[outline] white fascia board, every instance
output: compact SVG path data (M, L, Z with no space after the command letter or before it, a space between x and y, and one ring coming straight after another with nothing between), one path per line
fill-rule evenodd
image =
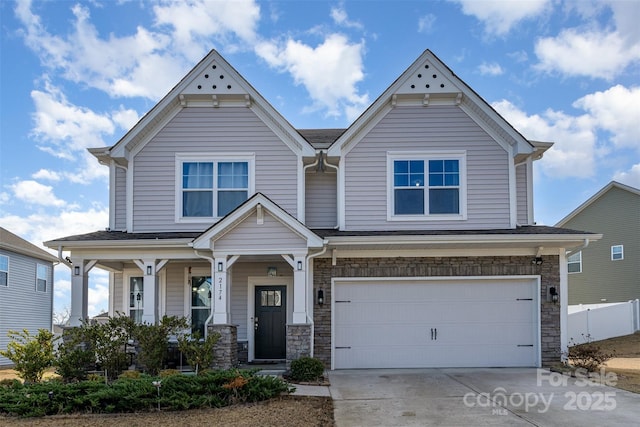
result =
M519 235L487 234L485 235L406 235L402 236L398 235L380 236L341 236L327 237L328 246L340 246L404 244L444 244L448 243L455 244L490 244L503 243L507 244L528 243L543 243L547 244L555 243L560 246L568 244L583 243L585 240L594 241L602 239L602 234L557 235L553 234Z
M509 152L508 167L508 180L509 198L510 220L510 227L515 228L517 224L517 187L516 170L515 163L511 159L515 155L513 154L514 148L509 146L508 154Z
M190 249L190 244L193 239L189 238L183 238L179 239L149 239L127 240L98 240L76 241L52 241L44 242L44 245L52 249L56 249L61 245L64 251L79 249L90 248L98 249L101 248L108 248L109 250L121 248L123 249L144 248L186 248Z

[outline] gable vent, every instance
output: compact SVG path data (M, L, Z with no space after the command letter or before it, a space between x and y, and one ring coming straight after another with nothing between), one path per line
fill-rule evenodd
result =
M238 82L234 80L231 74L226 71L217 62L213 62L203 70L182 92L183 95L241 95L247 93Z
M401 86L396 92L398 94L429 94L452 93L456 93L460 91L455 85L428 61L417 69Z

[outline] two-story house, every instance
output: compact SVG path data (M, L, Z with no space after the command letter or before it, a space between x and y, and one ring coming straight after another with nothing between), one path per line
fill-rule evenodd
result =
M640 189L612 181L558 222L555 226L593 230L603 235L601 240L569 255L568 259L569 285L568 301L569 305L625 302L640 298Z
M37 334L38 329L52 330L53 304L53 268L58 259L44 250L5 229L0 226L0 350L5 350L10 340L7 333L11 330L18 331L26 329L32 334ZM0 356L0 366L9 365L13 363L7 358Z
M567 279L565 251L599 236L585 232L533 225L532 166L552 144L526 140L431 52L427 50L347 129L294 129L217 51L212 51L114 146L89 150L110 170L110 229L48 241L46 246L70 252L72 277L71 322L87 317L88 272L96 266L110 271L110 314L121 312L139 321L154 322L162 315L189 316L194 330L220 332L219 361L227 367L241 360L293 360L304 354L319 357L329 368L535 366L558 360L565 343Z

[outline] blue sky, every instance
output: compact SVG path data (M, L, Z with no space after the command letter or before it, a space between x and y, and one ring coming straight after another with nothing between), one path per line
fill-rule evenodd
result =
M613 179L640 189L640 2L632 0L430 1L176 1L154 0L32 1L0 2L1 29L0 176L0 225L36 244L55 238L98 230L108 226L108 193L107 168L99 165L86 148L112 145L211 49L216 49L297 128L346 127L426 49L431 50L526 137L556 143L535 166L535 215L538 223L552 225ZM108 279L105 272L92 270L89 297L90 315L107 309ZM55 284L55 311L63 311L70 303L70 282L67 267L57 266Z

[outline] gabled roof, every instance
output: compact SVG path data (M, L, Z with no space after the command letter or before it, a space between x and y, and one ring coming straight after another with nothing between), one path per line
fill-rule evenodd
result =
M244 220L255 212L261 215L260 211L265 210L276 219L292 231L307 241L307 247L321 248L324 244L323 239L309 229L303 224L268 198L263 193L256 193L250 198L222 219L205 231L198 237L194 239L193 246L194 249L209 249L211 240L223 235L227 233L238 225Z
M446 102L450 105L459 105L482 127L506 148L513 147L514 156L522 160L536 151L533 144L515 129L483 99L429 50L427 50L340 136L329 149L327 155L336 156L348 153L368 130L385 115L386 111L409 100L415 105L421 104L426 107L433 104Z
M128 159L129 153L138 149L152 138L154 134L184 106L203 106L214 108L228 105L251 108L263 121L291 150L306 156L315 156L315 150L293 127L280 113L276 110L215 50L211 50L181 81L126 133L116 144L109 148L97 148L88 150L102 162L110 158L114 158L125 164Z
M617 188L622 190L627 191L640 197L640 189L635 188L615 181L612 181L604 187L599 191L587 200L566 216L559 221L556 225L560 227L568 222L596 201L613 188Z
M0 227L0 249L10 251L35 258L51 262L57 262L58 260L55 256L38 247L16 235L10 232L4 228Z

